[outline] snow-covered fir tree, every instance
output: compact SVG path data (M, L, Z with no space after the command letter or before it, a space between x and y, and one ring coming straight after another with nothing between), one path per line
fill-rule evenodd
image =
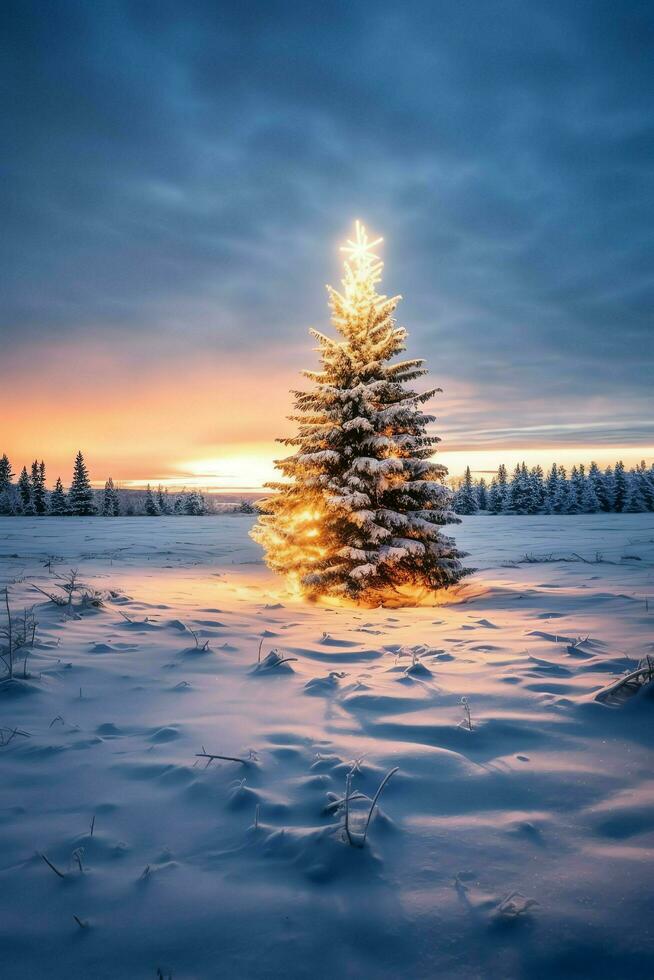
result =
M53 490L50 495L49 508L50 514L54 516L63 516L70 513L67 499L62 482L60 477L58 477Z
M624 511L624 507L627 499L628 484L624 464L621 460L616 463L613 473L613 508L618 512Z
M515 469L509 487L509 491L505 508L517 514L528 514L531 510L531 499L532 497L528 471L524 462L522 464L518 464Z
M144 511L147 516L158 516L159 512L155 498L154 498L150 484L148 484L146 488L144 507Z
M160 484L157 489L157 495L156 497L158 510L161 515L169 515L171 512L171 508L167 489L164 490Z
M206 508L204 496L200 493L195 491L192 491L187 494L183 503L183 513L188 516L201 516L206 512Z
M584 482L580 504L580 509L582 513L597 513L602 509L593 483L588 477Z
M33 514L32 497L32 489L30 479L25 465L22 469L18 479L17 486L20 500L21 508L24 513L31 511Z
M493 477L488 495L488 511L492 514L498 514L502 512L504 507L504 497L499 483L496 478Z
M646 502L642 493L637 474L632 472L626 476L626 489L622 508L622 512L627 513L641 513L647 510Z
M636 468L635 473L639 488L647 509L650 511L654 510L654 466L647 468L644 459Z
M608 498L607 490L603 476L596 462L592 461L589 467L588 476L588 482L591 486L598 501L600 510L603 511L609 511L611 508L611 502Z
M119 516L121 512L120 502L119 497L114 485L113 479L110 476L105 483L102 498L102 516Z
M6 491L10 491L12 487L12 479L14 475L12 471L8 455L4 454L0 458L0 494Z
M476 513L478 509L478 505L477 494L473 482L469 465L465 471L462 483L455 495L454 508L457 514L464 515L470 515Z
M362 225L357 221L355 239L344 247L346 258L342 292L329 288L332 323L341 337L337 340L315 330L311 331L319 346L322 370L303 372L312 384L310 391L295 391L297 435L281 441L296 448L294 454L275 463L286 480L267 485L278 493L260 504L262 512L251 534L265 549L267 563L308 596L330 595L375 604L399 600L399 590L434 589L456 583L466 572L453 539L442 534L441 526L459 521L452 509L452 493L443 483L447 469L433 459L437 437L427 434L427 425L435 419L421 410L437 389L418 394L408 383L426 373L419 359L390 363L405 348L406 330L396 324L393 316L400 297L387 298L377 292L383 264L373 250L379 242L370 242Z
M481 477L476 486L477 494L477 503L478 509L484 511L488 509L488 491L486 481L484 477Z
M500 464L498 467L496 479L502 503L502 510L504 511L508 509L510 504L509 495L509 481L507 468L504 464Z
M96 514L93 492L83 455L80 450L75 458L73 477L68 497L70 513L77 516L86 516Z
M37 460L32 463L31 472L31 478L32 500L35 514L40 515L44 515L47 510L46 481L45 478L45 465L43 461L39 464Z

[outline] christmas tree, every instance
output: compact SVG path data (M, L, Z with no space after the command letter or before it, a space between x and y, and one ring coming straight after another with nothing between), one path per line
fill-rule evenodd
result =
M435 420L420 408L440 389L417 393L407 383L425 374L422 359L388 363L405 348L406 330L397 326L392 316L401 297L388 298L376 292L383 264L373 250L382 241L370 242L362 225L357 221L355 239L344 247L346 258L342 293L328 287L333 324L340 340L314 330L323 370L303 372L313 384L310 391L295 391L297 436L279 441L296 449L294 454L275 463L286 480L267 485L278 492L261 503L261 515L251 534L265 549L268 566L289 576L292 585L309 597L327 595L376 604L414 599L417 590L434 590L456 583L466 572L453 539L440 533L443 525L459 522L452 509L452 492L442 483L448 470L432 458L438 437L427 434L427 425Z
M96 513L93 491L90 482L86 465L80 450L75 459L73 479L68 497L70 513L79 516L92 515Z

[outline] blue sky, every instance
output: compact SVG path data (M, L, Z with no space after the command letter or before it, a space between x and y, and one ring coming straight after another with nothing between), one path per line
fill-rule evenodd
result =
M87 366L105 358L106 370L92 369L96 396L124 402L124 388L167 386L162 425L184 411L175 378L192 387L198 361L239 404L238 376L256 378L261 405L261 439L256 438L256 412L246 433L233 418L234 442L255 444L273 434L277 397L261 398L271 385L293 386L297 370L313 361L305 327L326 325L324 283L339 279L337 246L357 216L385 237L386 291L405 295L399 316L410 332L411 353L423 356L445 394L436 409L451 447L582 446L653 446L651 403L654 215L654 10L650 3L560 2L284 2L30 3L5 0L0 14L3 109L1 339L12 377L4 399L24 398L23 413L43 377L73 421ZM215 454L230 427L205 420L198 434L187 427L189 458ZM241 398L253 398L244 381Z

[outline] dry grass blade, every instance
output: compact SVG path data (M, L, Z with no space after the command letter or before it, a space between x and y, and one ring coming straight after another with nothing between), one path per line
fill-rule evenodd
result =
M48 858L44 853L40 853L40 856L44 861L59 878L65 879L66 875L59 870Z
M362 847L365 843L368 830L374 810L382 791L391 778L399 769L399 767L394 767L385 775L376 792L371 805L363 832L363 836Z

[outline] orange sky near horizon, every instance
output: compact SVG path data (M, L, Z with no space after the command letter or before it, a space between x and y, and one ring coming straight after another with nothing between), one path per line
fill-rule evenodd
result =
M121 487L143 487L147 482L178 488L186 485L224 492L259 490L265 481L274 477L273 459L287 453L274 439L294 431L286 416L291 410L291 386L303 387L297 365L312 363L311 344L300 334L298 347L284 352L267 350L257 357L203 352L181 352L174 358L156 360L145 350L137 360L95 340L76 347L58 345L24 354L24 364L14 355L0 399L2 425L0 452L7 453L16 472L36 458L45 460L50 487L58 475L69 484L74 454L82 448L95 486L102 486L109 475ZM627 466L654 457L653 445L593 444L591 440L571 444L558 442L540 431L535 442L528 426L522 436L502 437L502 430L464 429L471 404L478 416L483 395L454 381L434 400L433 409L439 416L435 429L444 439L438 456L456 478L468 464L476 473L491 473L501 461L511 468L524 459L528 465L588 463L593 459L603 466L622 458ZM487 431L499 433L489 445ZM25 378L34 379L26 391Z

